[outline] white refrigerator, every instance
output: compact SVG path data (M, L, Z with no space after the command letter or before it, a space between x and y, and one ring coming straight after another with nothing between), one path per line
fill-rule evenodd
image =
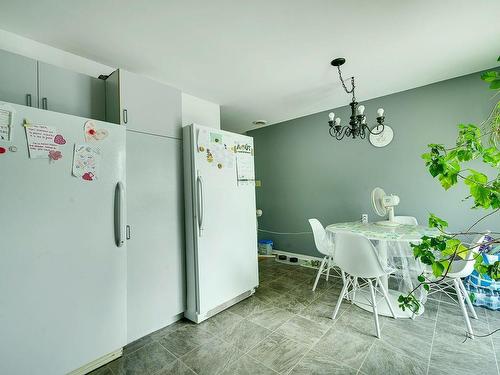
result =
M97 121L86 124L88 119L34 108L0 102L0 130L3 135L0 148L0 374L65 374L79 369L78 373L83 373L120 355L126 340L126 310L125 181L125 130L123 126ZM79 148L84 144L89 145L90 154ZM73 163L75 147L80 151L76 154L79 163ZM28 150L28 133L30 138L32 159ZM50 159L43 154L56 150Z
M189 319L198 323L251 295L258 285L258 261L256 247L257 238L256 227L255 181L253 156L254 152L253 141L251 137L192 124L183 129L183 146L185 186L186 251L187 309L184 315Z

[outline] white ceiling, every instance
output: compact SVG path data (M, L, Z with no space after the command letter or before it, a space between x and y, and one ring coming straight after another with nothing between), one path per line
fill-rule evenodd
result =
M347 104L350 98L342 91L336 72L329 64L332 57L346 57L345 76L356 75L358 99L364 100L481 70L495 65L500 39L500 2L496 0L471 1L467 0L421 0L417 1L379 0L338 1L334 0L177 0L97 0L73 1L49 0L1 0L2 21L1 28L107 65L120 67L155 78L192 94L221 104L223 128L239 132L254 128L251 121L263 118L271 124Z

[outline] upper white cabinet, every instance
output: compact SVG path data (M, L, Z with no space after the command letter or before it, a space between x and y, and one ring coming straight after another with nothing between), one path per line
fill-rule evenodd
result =
M41 62L38 63L39 81L39 92L40 108L73 115L100 120L105 120L105 81L100 79L68 70L52 65Z
M37 61L23 56L0 50L0 100L16 104L38 107L37 86Z
M105 120L105 81L89 76L31 59L23 56L0 50L0 100L17 104L25 105L78 116L101 120Z
M111 74L106 81L106 121L124 124L128 129L181 139L182 112L181 91L171 87L141 76L120 69Z

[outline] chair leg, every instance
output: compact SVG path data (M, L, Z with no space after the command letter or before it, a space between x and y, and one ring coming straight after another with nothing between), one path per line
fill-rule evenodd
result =
M329 280L329 276L331 265L331 257L328 257L327 267L326 280L327 281Z
M321 275L326 261L326 257L323 258L323 259L314 283L312 290L314 292L316 288Z
M341 304L343 299L347 293L348 286L349 282L349 279L347 278L343 285L339 298L335 307L334 311L332 315L332 319L335 320L339 310Z
M464 302L464 300L458 279L453 279L453 281L458 301L458 303L462 311L463 316L466 324L467 332L471 339L475 338L474 337L473 330L470 321Z
M378 278L376 282L377 282L381 289L386 302L388 306L390 311L393 318L396 319L396 315L391 302L389 298L388 292L386 290L383 285L383 282L382 284Z
M353 304L355 299L356 291L356 290L358 286L358 279L357 277L353 277L353 286L352 295L351 304Z
M380 338L380 329L378 315L376 302L376 298L374 289L371 278L367 280L369 285L372 302L372 305L375 323L376 333L377 338Z
M469 309L472 314L472 316L474 319L478 319L477 315L470 299L469 295L466 290L461 279L458 279L458 281L460 288L462 291L464 295L466 303Z

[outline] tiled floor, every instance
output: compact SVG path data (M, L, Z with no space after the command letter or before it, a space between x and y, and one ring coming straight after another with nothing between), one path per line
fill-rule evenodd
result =
M313 270L298 266L285 265L269 259L259 263L261 285L253 296L199 325L181 321L132 343L125 348L123 357L93 372L92 375L149 374L200 374L248 375L269 374L430 374L498 374L496 356L500 356L500 332L492 337L470 340L463 344L464 324L458 309L445 303L429 302L424 315L413 321L381 318L382 339L375 338L372 315L348 303L343 303L338 317L334 322L330 317L340 292L341 283L339 279L322 280L314 294L311 290L315 275ZM478 334L500 327L500 314L477 308L480 320L472 322Z

